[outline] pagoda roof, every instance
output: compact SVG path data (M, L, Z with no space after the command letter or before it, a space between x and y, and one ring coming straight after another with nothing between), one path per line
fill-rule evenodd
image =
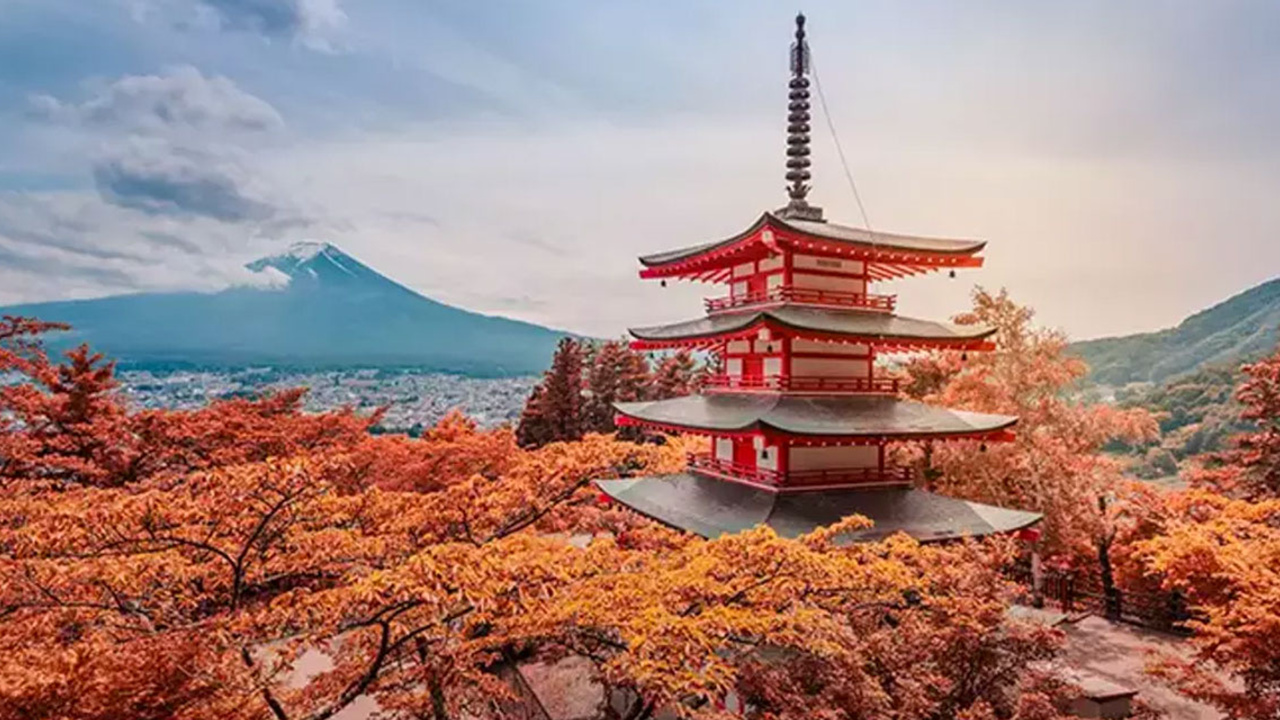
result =
M844 542L869 542L901 531L924 543L1018 531L1041 521L1042 515L951 498L912 488L877 488L778 493L759 488L689 473L649 477L596 481L597 486L609 497L656 521L708 538L735 533L763 524L784 537L795 538L854 514L868 517L875 525L842 536Z
M779 326L804 333L870 341L898 341L908 345L921 341L930 346L953 344L967 346L992 335L996 329L980 325L958 325L910 318L878 311L851 309L824 309L792 304L785 304L765 309L723 312L697 319L658 326L635 328L628 330L636 339L653 343L673 343L704 338L719 338L742 333L762 324Z
M652 401L614 403L615 410L632 421L660 428L707 431L724 434L770 432L801 436L864 438L892 437L906 439L919 438L980 437L996 434L1017 424L1017 417L956 410L882 395L808 396L756 393L715 393Z
M721 240L639 257L641 264L651 268L687 260L699 255L729 248L755 236L767 227L781 233L780 239L787 240L788 233L815 239L834 242L854 248L873 252L880 251L967 256L975 254L985 247L986 241L967 239L948 239L887 233L822 221L794 219L785 219L772 212L765 212L752 226L734 236Z

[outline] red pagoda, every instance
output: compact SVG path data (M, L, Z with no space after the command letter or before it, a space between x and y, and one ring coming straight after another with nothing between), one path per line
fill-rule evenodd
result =
M800 14L792 47L786 160L789 202L784 208L763 214L743 232L722 240L641 257L641 278L681 279L728 284L728 294L705 301L705 317L661 326L632 329L633 347L644 350L688 348L710 352L716 371L699 394L666 400L615 404L619 425L707 436L706 451L691 457L688 470L682 474L598 482L600 489L613 499L660 522L710 538L766 523L785 536L796 536L857 513L876 523L852 539L866 540L901 531L925 542L1020 530L1040 521L1040 515L954 499L916 489L910 469L891 465L885 448L903 441L1009 440L1017 417L950 410L899 398L899 380L877 373L876 358L882 354L939 349L975 352L991 349L991 329L908 318L895 314L896 296L872 293L873 283L944 269L981 267L984 242L888 234L827 222L821 208L806 203L810 177L809 51Z

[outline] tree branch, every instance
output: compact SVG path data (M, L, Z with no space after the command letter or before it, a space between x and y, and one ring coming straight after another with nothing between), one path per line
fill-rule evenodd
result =
M283 707L270 691L270 688L264 685L261 691L263 699L271 710L274 717L278 720L288 720L288 715ZM241 657L246 666L251 669L255 667L251 654L247 647L241 647Z

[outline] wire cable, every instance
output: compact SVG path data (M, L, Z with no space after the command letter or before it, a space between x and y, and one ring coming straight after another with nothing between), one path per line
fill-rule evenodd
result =
M826 100L816 62L810 49L809 60L818 97L825 120L832 137L846 178L862 218L865 227L871 238L871 244L876 246L876 235L850 169Z

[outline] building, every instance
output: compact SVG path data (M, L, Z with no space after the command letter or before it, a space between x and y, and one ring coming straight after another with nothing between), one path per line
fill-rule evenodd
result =
M619 424L706 436L706 451L691 458L687 473L598 482L600 489L614 500L663 523L710 538L766 523L785 536L797 536L855 513L869 517L876 525L854 539L871 539L901 531L925 542L1022 530L1040 521L1040 515L950 498L917 489L910 469L892 466L885 447L902 442L1009 441L1018 418L953 410L901 399L897 380L877 373L876 358L885 354L935 349L979 352L992 349L990 328L956 325L897 316L895 296L874 293L876 282L934 271L981 267L985 242L888 234L827 222L821 209L805 201L810 189L810 65L803 16L799 15L792 49L786 160L789 202L783 208L763 214L742 232L722 240L641 257L641 278L678 279L727 284L727 295L706 300L704 317L668 325L631 329L635 349L691 348L709 352L717 369L700 394L667 400L616 404Z

